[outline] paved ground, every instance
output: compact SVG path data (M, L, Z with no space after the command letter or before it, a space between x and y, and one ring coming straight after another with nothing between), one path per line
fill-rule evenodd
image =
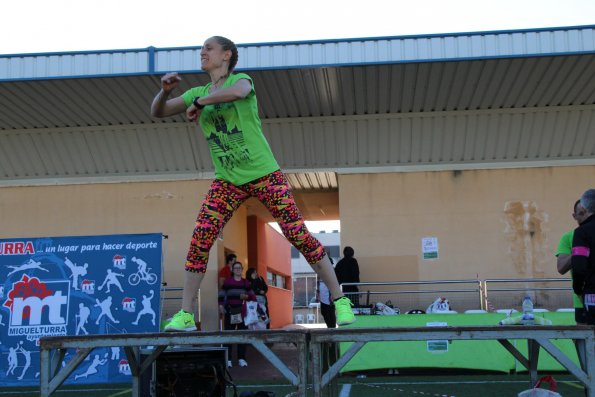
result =
M247 346L246 359L248 363L248 367L239 367L235 358L235 349L234 354L233 366L229 371L235 383L240 383L244 380L251 381L261 381L285 380L285 377L258 351L251 346ZM296 373L298 369L297 349L293 344L277 343L269 347L278 357ZM312 328L315 327L324 327L324 324L310 324L306 325L291 325L287 328L300 327Z
M284 381L285 377L258 351L251 346L248 346L246 354L246 360L248 363L248 367L239 367L235 358L233 361L233 367L228 369L235 383L242 383L242 381L248 381L252 382L261 380L264 381ZM297 350L295 346L291 344L283 344L277 343L269 347L278 357L296 373L298 368Z

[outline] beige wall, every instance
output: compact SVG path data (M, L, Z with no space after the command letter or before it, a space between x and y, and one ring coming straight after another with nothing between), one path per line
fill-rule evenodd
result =
M0 230L0 238L114 234L123 233L143 233L160 232L169 236L164 242L165 252L165 280L169 286L181 286L183 266L195 219L201 200L209 185L209 181L186 181L180 182L97 184L0 188L0 218L2 226Z
M353 245L360 267L362 281L383 281L389 279L394 281L505 278L560 277L556 270L554 255L560 235L575 226L571 217L572 207L583 191L595 185L595 167L590 166L514 169L340 175L340 180L341 245ZM421 237L437 237L439 241L439 260L421 260Z
M309 221L328 220L335 220L340 219L338 200L339 195L337 191L329 191L318 192L298 191L293 191L294 198L298 207L304 218ZM246 203L249 215L254 215L267 222L272 222L275 220L265 207L254 198L250 198Z
M573 203L587 187L595 187L595 166L520 169L339 175L339 201L341 225L341 244L354 246L360 264L362 281L395 281L488 278L558 277L553 256L560 234L575 226L570 216ZM198 209L210 181L176 181L0 188L0 238L162 232L170 237L164 241L165 279L169 287L182 287L183 265ZM225 228L222 239L217 242L201 292L203 329L218 328L216 309L216 273L225 248L234 251L243 262L249 266L246 216L250 214L250 207L242 207ZM421 261L421 237L438 237L440 246L439 260ZM524 213L528 221L525 226Z
M204 195L208 189L211 181L178 181L174 182L150 182L23 187L0 187L0 238L141 233L161 232L169 237L164 243L164 279L168 287L182 287L184 262L198 209ZM224 246L235 251L242 260L247 261L246 209L241 207L223 231L224 240L219 240L213 250L209 265L201 290L201 315L203 329L218 329L217 305L209 303L217 301L217 273L218 263L223 263Z

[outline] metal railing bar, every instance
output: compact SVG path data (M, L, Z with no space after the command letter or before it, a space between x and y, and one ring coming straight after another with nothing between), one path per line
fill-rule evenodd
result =
M364 295L371 294L369 295L380 294L402 294L433 293L440 293L444 292L451 293L476 292L481 292L478 290L464 290L459 289L445 290L410 290L388 291L377 291L351 292L347 292L348 294L355 295Z
M428 280L426 281L408 281L386 282L371 282L349 283L342 283L342 285L350 286L357 285L355 286L376 285L409 285L432 284L453 284L468 283L472 283L476 284L481 282L481 280Z
M529 278L525 279L487 279L483 281L486 282L512 282L516 283L527 282L569 282L572 280L569 278Z
M491 288L487 291L490 292L495 292L516 291L572 291L571 287L565 288L567 287L533 287L531 288Z

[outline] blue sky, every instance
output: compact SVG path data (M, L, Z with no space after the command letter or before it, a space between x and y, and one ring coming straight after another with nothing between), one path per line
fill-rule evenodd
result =
M383 0L351 1L323 0L279 1L266 0L213 2L179 0L170 2L161 0L37 0L21 1L4 1L0 9L4 18L0 27L0 54L139 48L151 46L160 47L196 46L212 35L224 35L238 43L248 43L422 34L570 26L595 24L595 0L510 0L488 1L480 0L422 1Z

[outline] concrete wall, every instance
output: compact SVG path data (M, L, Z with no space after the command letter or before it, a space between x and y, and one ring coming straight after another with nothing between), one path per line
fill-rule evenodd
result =
M556 270L554 254L560 236L566 231L576 226L571 216L573 204L587 188L595 187L595 167L591 166L401 173L340 175L341 246L353 246L359 263L362 281L393 281L506 278L560 277ZM421 241L422 237L437 237L439 242L439 258L435 260L421 260Z

